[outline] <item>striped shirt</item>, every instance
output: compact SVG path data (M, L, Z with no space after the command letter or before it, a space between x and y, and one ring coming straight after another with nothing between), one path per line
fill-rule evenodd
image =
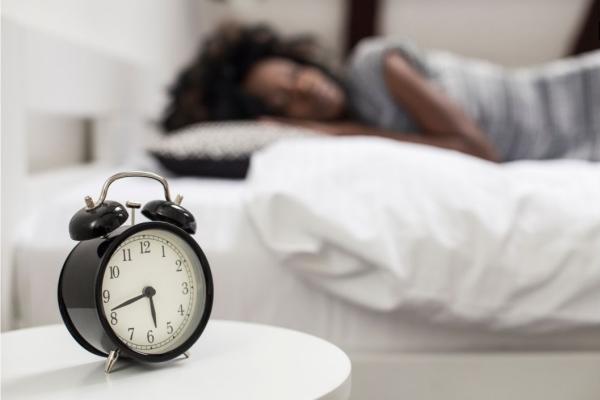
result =
M600 50L574 58L564 59L540 66L510 70L484 61L468 59L448 53L435 51L424 53L410 43L396 43L383 39L367 39L359 43L350 58L346 75L350 96L351 105L359 120L373 126L401 133L416 133L420 131L419 126L392 97L384 80L383 61L386 51L397 51L462 108L466 114L473 118L495 146L503 160L571 158L595 161L600 161Z

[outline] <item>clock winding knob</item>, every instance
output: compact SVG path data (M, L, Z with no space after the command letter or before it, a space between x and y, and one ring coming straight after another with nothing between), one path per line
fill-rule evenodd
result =
M135 223L135 210L141 208L141 203L129 201L126 202L126 207L130 208L131 210L131 225L134 225Z

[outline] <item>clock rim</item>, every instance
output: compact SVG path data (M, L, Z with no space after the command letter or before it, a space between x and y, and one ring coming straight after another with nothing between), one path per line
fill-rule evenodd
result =
M72 249L64 263L59 277L58 288L58 300L59 310L64 323L68 331L78 344L91 353L103 357L109 356L107 354L90 343L81 333L69 314L68 309L65 303L63 292L63 277L65 273L67 264L69 260L75 252L77 248L82 242L81 241Z
M109 338L115 345L123 356L145 362L159 362L171 360L182 354L192 346L202 334L209 320L212 308L214 293L212 276L207 258L199 245L189 234L180 228L169 223L158 221L138 223L127 228L111 241L102 258L95 280L95 291L94 295L96 308L102 327ZM103 276L109 261L114 252L120 244L138 232L150 229L164 229L176 235L189 244L193 251L199 259L203 274L205 279L206 295L203 313L198 324L188 339L183 343L175 348L164 353L146 354L140 353L133 350L120 340L111 327L103 311L101 291Z

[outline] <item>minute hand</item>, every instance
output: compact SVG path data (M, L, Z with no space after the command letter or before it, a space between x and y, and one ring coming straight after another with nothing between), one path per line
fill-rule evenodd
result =
M157 328L156 315L156 313L153 301L153 297L151 296L149 296L150 305L152 318L155 326L155 328Z
M111 309L111 311L113 311L122 307L126 306L143 298L147 296L144 294L142 294L140 295L130 299Z

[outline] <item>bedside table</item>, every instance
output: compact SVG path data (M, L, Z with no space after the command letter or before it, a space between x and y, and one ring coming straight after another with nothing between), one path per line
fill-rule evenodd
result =
M337 347L319 338L291 330L255 324L226 321L210 320L203 334L189 351L190 359L181 358L162 364L137 364L127 361L119 361L111 374L104 374L104 359L87 352L76 343L62 324L14 331L2 334L2 399L163 399L180 398L252 400L314 399L343 400L350 398L351 364L349 358Z

